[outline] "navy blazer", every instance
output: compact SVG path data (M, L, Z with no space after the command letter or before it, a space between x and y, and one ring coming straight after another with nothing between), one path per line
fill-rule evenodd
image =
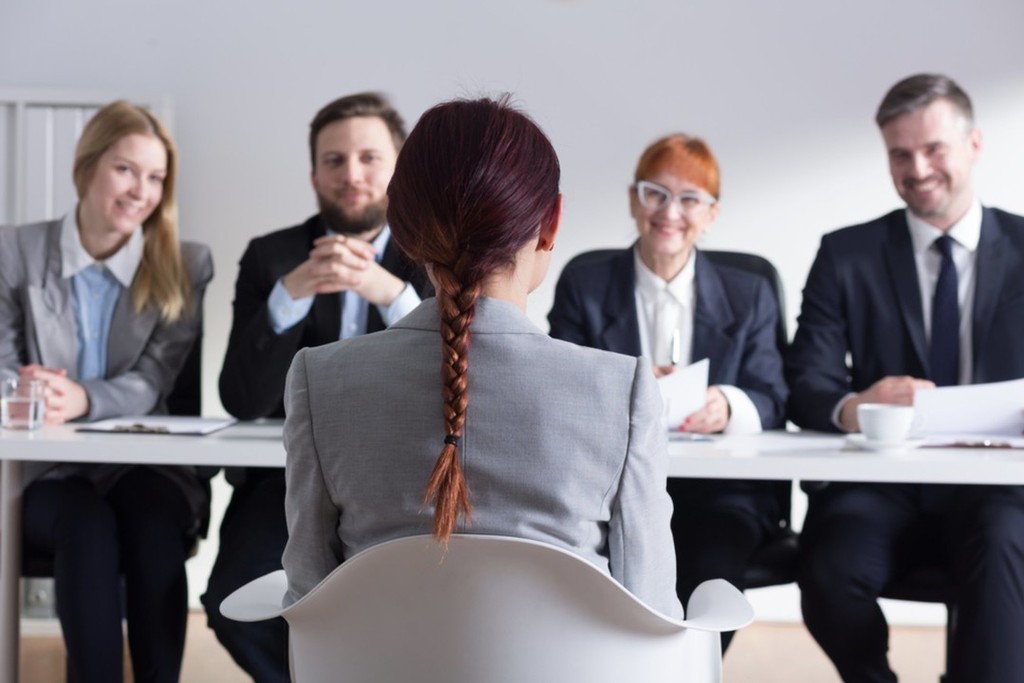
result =
M928 346L924 328L921 295L905 210L900 209L868 223L841 229L824 236L807 280L796 334L786 358L786 374L791 391L787 413L794 423L805 428L836 431L830 415L845 394L862 391L886 376L908 375L929 379ZM984 208L977 257L975 296L972 315L973 383L981 383L1024 378L1024 218L996 209Z
M742 270L715 265L698 250L694 250L696 303L692 341L693 360L709 358L709 384L733 385L744 391L757 408L764 430L783 426L787 389L783 378L782 361L776 339L778 305L765 278ZM633 248L622 250L603 250L584 253L572 259L565 267L557 283L553 307L548 316L551 336L586 346L638 356L641 352L635 293L636 278Z
M299 349L338 341L341 324L341 294L317 294L310 311L302 321L281 334L274 333L267 308L270 294L279 279L308 259L314 240L327 234L318 215L314 215L302 224L253 239L241 259L235 293L233 321L224 362L219 379L220 396L225 409L234 416L242 420L284 416L283 399L286 375L295 354ZM411 283L422 298L433 293L422 266L412 263L390 239L381 258L381 266L401 279ZM375 332L385 328L376 306L369 306L367 332Z

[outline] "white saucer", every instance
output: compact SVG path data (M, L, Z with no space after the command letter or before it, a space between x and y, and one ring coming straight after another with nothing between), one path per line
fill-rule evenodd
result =
M899 452L916 449L926 443L926 439L920 438L915 438L899 441L879 441L869 440L862 434L856 433L846 435L846 442L857 449L875 452Z

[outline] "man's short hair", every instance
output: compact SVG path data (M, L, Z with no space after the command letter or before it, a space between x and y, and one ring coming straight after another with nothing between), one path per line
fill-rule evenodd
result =
M878 126L882 128L892 120L927 107L937 100L944 99L954 105L964 118L968 128L972 127L974 121L972 104L966 92L951 78L938 74L918 74L906 78L895 84L886 94L878 108L875 119Z
M386 124L392 136L396 150L400 149L406 138L406 133L403 120L384 94L376 92L365 92L342 97L329 103L319 110L310 124L309 143L312 167L316 168L316 144L319 133L327 126L337 121L357 117L378 117Z

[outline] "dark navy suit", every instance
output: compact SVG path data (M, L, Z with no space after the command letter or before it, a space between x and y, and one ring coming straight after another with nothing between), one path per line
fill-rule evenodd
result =
M833 484L812 495L801 539L801 584L804 615L808 627L839 669L844 681L896 681L886 661L887 627L875 600L884 585L924 561L938 561L947 567L959 589L959 620L948 672L952 681L1023 681L1024 669L1024 488L922 485ZM905 375L928 379L928 346L923 324L921 295L905 212L901 209L876 220L825 235L808 277L798 328L785 363L790 390L789 417L802 428L836 431L830 415L846 393L863 391L883 377ZM973 380L977 384L1024 377L1024 218L985 207L978 247L972 320Z
M782 427L786 390L776 338L778 307L765 278L747 272L713 264L698 250L694 250L696 303L693 322L692 359L709 358L709 384L733 385L744 391L756 406L764 429ZM725 578L742 589L744 569L753 553L777 522L779 513L772 485L767 482L670 479L668 484L675 510L673 525L678 570L677 593L684 604L697 584L708 578ZM567 264L557 283L554 303L549 318L551 336L574 343L636 356L641 355L635 292L636 278L633 249L593 251L577 256Z
M283 396L286 376L293 358L299 349L338 341L341 325L341 294L317 295L306 318L279 335L273 330L266 304L277 281L307 259L314 240L327 234L317 214L304 223L253 239L242 257L235 292L233 323L219 383L221 401L231 415L246 420L268 417L284 418ZM203 600L211 629L237 662L257 683L288 681L286 625L282 619L250 623L234 622L220 615L219 604L228 594L254 578L281 568L281 558L287 539L284 505L286 479L282 468L233 468L226 473L235 490L220 527L220 549ZM381 266L404 281L410 282L422 297L431 291L423 268L412 263L390 239L381 257ZM367 332L381 331L385 326L375 305L368 308Z

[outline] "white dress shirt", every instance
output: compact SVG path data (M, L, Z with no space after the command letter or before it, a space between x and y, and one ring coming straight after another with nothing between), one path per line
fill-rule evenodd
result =
M693 323L696 304L695 258L691 256L682 270L670 281L665 281L645 265L635 247L634 256L636 278L635 295L642 356L651 360L652 365L687 365L693 362L692 353ZM761 420L755 405L742 389L729 385L717 385L725 397L730 409L730 417L723 432L729 434L753 434L762 432Z

